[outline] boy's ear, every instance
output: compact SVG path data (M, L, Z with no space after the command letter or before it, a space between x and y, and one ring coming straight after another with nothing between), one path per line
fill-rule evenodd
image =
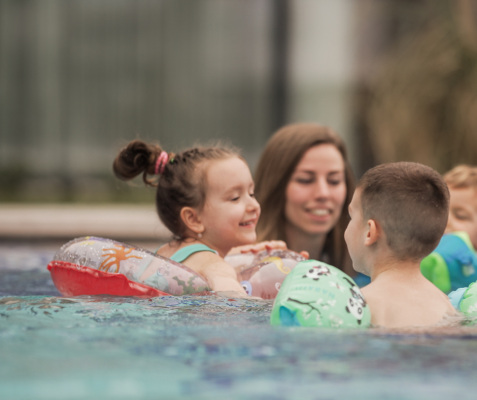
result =
M197 234L202 233L205 229L201 221L200 217L198 213L194 208L188 207L183 207L180 212L180 216L182 220L188 229Z
M379 227L375 220L371 219L370 218L367 222L367 233L365 239L365 243L364 241L365 246L369 246L377 242L379 235Z

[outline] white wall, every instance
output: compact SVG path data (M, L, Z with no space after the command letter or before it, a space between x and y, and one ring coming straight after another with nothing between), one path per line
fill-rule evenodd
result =
M355 4L353 0L291 0L289 56L290 86L290 103L289 118L290 122L318 122L332 127L340 134L347 143L352 164L354 146L351 131L351 99L354 76L353 28L353 8Z

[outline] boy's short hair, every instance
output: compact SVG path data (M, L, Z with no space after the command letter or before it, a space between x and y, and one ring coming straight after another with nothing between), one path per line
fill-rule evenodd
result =
M458 189L463 188L472 188L477 189L477 167L466 165L458 165L444 175L444 179L447 184L450 188L454 188Z
M386 234L388 245L398 259L422 259L433 251L439 243L447 224L449 204L449 193L447 185L441 176L433 169L418 163L406 162L379 165L367 171L358 183L357 188L361 191L360 197L364 220L373 219L379 223Z

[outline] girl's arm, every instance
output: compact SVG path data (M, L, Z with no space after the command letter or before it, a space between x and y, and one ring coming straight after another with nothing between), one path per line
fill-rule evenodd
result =
M238 281L236 271L231 265L227 263L219 256L210 252L200 252L192 255L184 262L184 264L202 276L207 282L213 291L219 292L226 291L231 291L244 296L249 297Z
M287 246L285 242L278 240L272 241L265 241L254 244L235 247L231 249L231 250L227 255L239 254L248 252L257 253L264 250L270 251L273 250L287 250Z
M213 290L218 292L227 291L237 292L244 295L248 297L244 289L240 284L237 279L237 275L235 269L229 264L222 260L208 266L204 274L203 275Z
M288 250L287 246L285 242L280 240L274 240L272 241L265 241L254 244L235 247L230 250L227 256L231 255L251 252L255 254L266 249L269 253L273 250ZM299 254L305 258L309 260L309 253L306 251L300 251Z

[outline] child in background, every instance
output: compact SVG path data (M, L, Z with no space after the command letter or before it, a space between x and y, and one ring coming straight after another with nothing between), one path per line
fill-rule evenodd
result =
M359 182L349 208L351 220L345 233L345 237L355 270L371 277L371 283L361 290L370 308L373 325L391 328L434 325L441 321L446 314L455 314L454 310L446 295L439 290L422 275L420 269L420 261L436 247L446 227L449 203L449 193L443 178L433 169L417 163L401 162L377 166L366 172Z
M456 167L444 175L444 179L449 188L450 194L450 201L449 216L446 233L462 231L467 233L474 248L477 248L477 167L473 167L465 165L461 165Z
M421 270L425 277L432 282L445 293L468 286L477 279L477 256L475 250L477 246L477 167L461 165L454 168L443 176L449 188L450 194L449 216L446 231L439 244L432 254L425 258L421 264Z
M164 225L174 234L173 240L159 249L157 254L184 264L203 277L214 291L233 291L240 295L246 296L244 289L238 282L236 271L222 259L233 247L254 243L256 239L255 227L260 214L260 207L254 196L254 184L248 166L238 154L228 149L215 147L189 149L178 154L166 153L160 146L135 140L122 149L116 158L113 167L116 176L123 180L130 180L142 173L145 184L157 187L156 198L156 205L159 216Z

